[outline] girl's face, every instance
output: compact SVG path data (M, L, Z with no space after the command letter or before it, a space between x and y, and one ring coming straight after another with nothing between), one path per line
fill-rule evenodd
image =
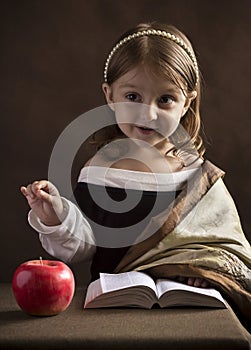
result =
M191 101L196 97L196 91L188 94L165 78L160 78L152 74L148 68L142 65L134 68L122 76L109 86L106 82L103 85L103 89L107 102L114 111L117 123L122 132L129 138L141 140L146 142L153 146L161 145L177 128L181 119L185 114L190 105Z

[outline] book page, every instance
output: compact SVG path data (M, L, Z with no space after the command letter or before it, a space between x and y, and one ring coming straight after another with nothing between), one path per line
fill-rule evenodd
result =
M198 287L190 286L186 284L170 280L163 279L159 279L156 281L157 295L159 299L165 292L173 290L181 290L208 296L213 297L219 300L224 304L226 305L226 304L220 292L217 290L213 288L202 288Z
M99 279L90 283L87 290L86 297L84 305L84 309L86 306L86 305L96 298L102 294L102 290L100 281Z
M131 272L127 272L118 274L114 274L100 273L100 280L101 284L102 292L105 293L113 291L142 285L151 288L156 294L157 292L155 284L155 283L151 277L146 274L142 272L134 271L129 271Z

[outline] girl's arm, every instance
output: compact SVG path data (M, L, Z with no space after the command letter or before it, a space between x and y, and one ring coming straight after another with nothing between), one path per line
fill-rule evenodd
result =
M55 186L45 180L37 181L26 187L22 187L21 190L26 197L31 208L28 218L30 225L38 232L41 243L43 247L49 254L67 262L71 262L91 259L96 249L92 230L88 222L83 216L80 210L71 202L66 199L61 198Z

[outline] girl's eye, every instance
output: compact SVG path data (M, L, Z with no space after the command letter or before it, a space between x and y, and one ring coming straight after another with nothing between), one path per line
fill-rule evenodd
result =
M161 96L160 100L159 98L159 103L168 105L172 103L174 100L174 98L173 97L168 95L163 95L165 96Z
M126 95L126 99L127 99L132 102L140 102L141 100L139 95L135 93L130 93Z

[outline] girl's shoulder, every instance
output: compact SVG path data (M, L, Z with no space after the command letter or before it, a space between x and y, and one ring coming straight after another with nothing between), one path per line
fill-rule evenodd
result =
M202 159L198 157L184 156L179 155L178 157L170 154L165 157L165 161L157 161L156 159L152 159L146 162L131 157L127 157L119 159L115 159L111 160L106 158L101 155L96 155L91 158L84 164L83 168L91 166L116 169L132 171L146 173L174 173L182 171L200 167L203 163Z
M141 162L136 159L125 158L117 160L113 162L102 159L97 160L96 157L91 157L84 165L84 167L92 166L96 166L109 168L125 170L136 171L147 172L151 172L151 169L145 164Z
M83 166L83 168L90 166L92 162L93 157L89 159Z

